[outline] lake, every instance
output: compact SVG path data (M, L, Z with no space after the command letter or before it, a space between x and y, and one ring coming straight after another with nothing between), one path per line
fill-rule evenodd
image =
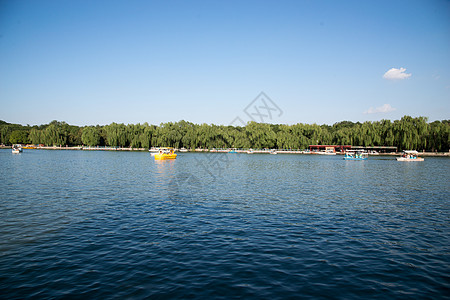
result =
M324 298L361 299L447 298L450 293L450 158L425 158L425 162L397 162L394 157L372 156L366 161L344 161L341 156L297 155L180 153L174 161L154 161L148 152L29 150L13 155L10 150L0 150L0 298L11 299L36 298L136 298L173 299L180 298L225 299L241 297L248 299Z

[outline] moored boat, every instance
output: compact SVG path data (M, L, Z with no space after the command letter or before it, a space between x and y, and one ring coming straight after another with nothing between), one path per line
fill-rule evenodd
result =
M326 146L325 149L325 150L314 151L310 153L316 154L325 155L336 155L335 147L330 146Z
M153 148L149 149L150 155L153 156L154 156L159 153L160 149L159 148L155 148L151 147Z
M367 160L368 158L368 153L363 151L364 150L346 150L345 153L343 160Z
M424 161L424 158L418 157L418 152L415 150L404 150L401 157L396 157L397 161Z
M334 152L330 150L326 150L324 151L320 151L310 152L314 154L327 155L336 155L336 152Z

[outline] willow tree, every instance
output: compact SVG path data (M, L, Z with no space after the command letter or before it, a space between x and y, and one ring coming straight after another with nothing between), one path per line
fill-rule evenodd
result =
M141 146L142 147L147 148L151 148L152 146L152 137L155 130L156 126L152 125L147 124L149 123L144 123L143 126L143 131L140 135L139 138Z
M332 126L312 124L279 125L250 122L246 126L200 125L184 121L163 123L158 126L145 124L127 125L114 123L104 126L87 127L81 128L77 126L69 125L64 122L53 121L47 125L33 126L24 126L0 121L0 143L10 143L9 137L15 130L29 132L28 139L35 144L40 143L50 145L78 144L119 146L124 147L130 146L136 147L167 146L195 148L231 147L242 148L267 148L302 149L311 144L341 144L371 146L395 146L399 149L407 149L448 151L450 139L450 122L445 120L428 123L427 118L405 116L399 120L392 122L388 120L383 120L375 122L354 123L347 121L336 123Z
M81 139L83 144L90 146L95 146L100 145L100 134L97 128L96 128L92 126L88 126L90 127L84 127L82 133Z
M16 130L12 132L9 137L9 142L12 144L25 144L29 142L28 137L28 132L23 130Z
M67 133L64 129L61 123L56 121L54 121L50 123L50 124L43 132L44 143L47 145L66 145L67 139Z
M118 124L113 122L109 125L104 126L104 129L106 133L106 141L107 145L112 146L118 146L123 147L127 146L127 130L125 125L123 124Z
M42 131L35 128L33 128L32 130L31 128L29 135L29 139L32 144L40 144L44 143L44 141Z

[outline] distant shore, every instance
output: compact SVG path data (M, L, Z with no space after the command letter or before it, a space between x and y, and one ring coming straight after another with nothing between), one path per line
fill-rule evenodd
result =
M175 149L176 152L195 152L218 153L227 153L232 150L236 153L247 153L251 150L251 154L268 154L274 150L277 154L303 154L320 155L314 152L302 150L267 149L203 149L197 148L199 149L185 149L181 151L179 149ZM86 146L39 146L33 149L24 149L27 150L74 150L97 151L149 151L148 148L115 147L98 146L94 147ZM450 157L450 151L448 152L419 152L419 156L426 157ZM403 152L392 152L390 153L385 153L369 154L372 156L398 156ZM0 145L0 149L11 149L11 146ZM336 152L337 155L343 155L345 152Z
M88 150L110 151L147 151L149 150L145 148L141 148L119 147L106 147L98 146L100 147L79 146L37 146L39 147L31 148L24 148L22 149L29 150L85 150L90 151ZM10 149L13 147L9 146L0 146L0 149Z

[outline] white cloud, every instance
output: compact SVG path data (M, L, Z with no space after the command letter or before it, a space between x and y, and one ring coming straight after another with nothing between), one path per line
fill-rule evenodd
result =
M385 113L388 113L396 110L396 108L394 108L389 104L383 104L382 106L375 108L371 107L366 111L363 113L366 114Z
M383 76L383 78L390 80L396 80L409 78L412 75L404 72L407 70L404 68L396 69L398 68L390 68Z

